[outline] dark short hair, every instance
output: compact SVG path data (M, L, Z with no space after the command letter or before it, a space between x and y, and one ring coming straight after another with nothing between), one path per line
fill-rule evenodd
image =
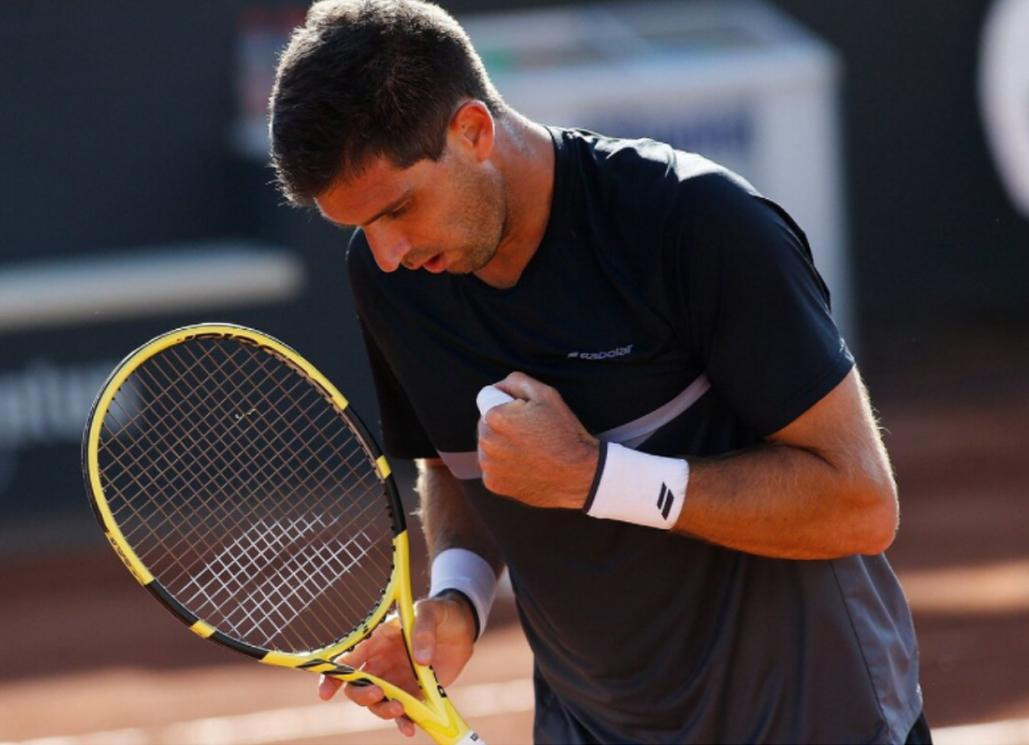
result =
M438 160L445 147L447 126L458 104L469 98L480 99L497 118L504 114L505 104L492 85L480 59L460 25L439 6L419 0L323 0L310 7L304 25L296 29L280 59L270 103L271 160L281 192L293 205L311 205L314 198L339 180L361 172L370 157L383 157L401 169L423 159Z

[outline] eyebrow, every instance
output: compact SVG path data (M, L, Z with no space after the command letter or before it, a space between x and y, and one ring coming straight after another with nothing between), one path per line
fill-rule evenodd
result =
M359 225L351 225L326 218L331 222L339 227L347 229L355 229L364 225L368 225L379 219L384 215L394 210L407 200L411 195L413 188L409 187L397 198L393 200L382 208L373 216Z

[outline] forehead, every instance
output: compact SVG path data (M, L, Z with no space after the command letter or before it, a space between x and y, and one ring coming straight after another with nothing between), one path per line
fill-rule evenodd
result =
M316 197L315 201L322 214L331 221L345 225L358 226L367 223L385 207L406 194L418 185L424 178L425 160L405 169L399 169L383 158L374 158L356 175L344 181L338 181Z

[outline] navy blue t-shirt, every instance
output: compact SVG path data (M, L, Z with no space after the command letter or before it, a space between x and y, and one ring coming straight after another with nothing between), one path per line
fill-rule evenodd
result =
M849 557L828 561L789 561L758 557L681 535L614 521L596 520L578 511L534 509L485 490L476 458L476 392L518 369L556 388L587 429L604 439L660 455L713 456L752 446L797 418L844 379L854 363L830 316L828 291L818 275L804 234L786 213L737 176L700 157L648 140L616 140L581 131L551 128L556 157L553 205L545 236L515 287L496 289L472 276L378 271L362 234L356 232L348 256L349 273L379 395L385 449L391 457L443 457L507 563L526 635L534 653L537 703L535 736L538 742L902 741L921 709L914 635L906 602L884 557Z

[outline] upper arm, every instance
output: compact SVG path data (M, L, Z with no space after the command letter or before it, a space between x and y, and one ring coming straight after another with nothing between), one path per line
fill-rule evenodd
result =
M831 390L813 405L784 427L766 437L768 441L802 448L813 452L836 465L842 465L855 453L884 453L868 399L858 373L855 367ZM888 463L875 459L863 465L875 473Z
M738 416L753 432L763 436L779 431L821 399L849 373L854 362L831 316L829 294L813 263L806 239L799 227L775 204L759 199L720 179L707 184L704 215L693 216L684 246L686 275L679 280L689 302L683 313L692 348L696 350L710 380Z
M791 422L766 438L768 442L800 448L820 458L836 471L846 494L863 509L870 510L881 524L884 536L895 533L897 518L896 489L889 460L865 388L855 366L833 389Z

